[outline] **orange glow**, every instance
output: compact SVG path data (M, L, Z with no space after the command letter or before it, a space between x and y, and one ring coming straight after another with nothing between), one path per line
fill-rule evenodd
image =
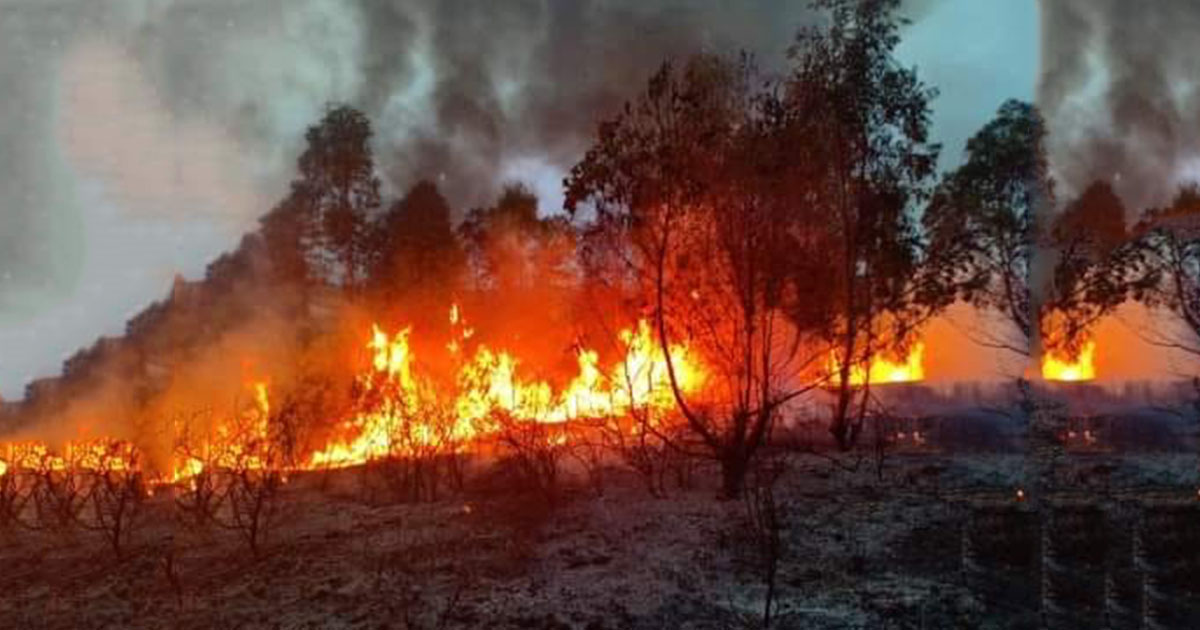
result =
M194 483L205 472L339 468L362 464L377 458L456 453L514 423L564 424L573 420L623 417L640 410L652 410L657 418L673 413L676 403L668 372L668 354L663 352L645 320L617 334L615 359L606 365L597 349L577 348L575 373L555 383L526 376L516 355L471 341L475 331L467 325L457 304L450 309L452 339L446 344L452 373L438 377L423 370L410 344L414 330L408 326L391 335L375 324L365 344L370 356L357 378L356 403L321 445L293 460L282 457L273 425L271 391L267 382L247 379L245 404L228 415L209 419L200 426L174 425L174 447L169 460L147 478L148 485ZM0 476L21 471L132 471L140 469L133 445L117 439L69 441L59 450L40 442L0 444ZM669 354L681 392L690 395L701 391L706 377L698 357L685 345L672 345ZM569 439L566 431L554 431L546 438L559 445Z
M850 385L857 386L867 384L919 382L925 379L923 364L925 346L923 342L916 342L911 347L906 357L899 361L879 353L874 354L868 366L857 365L851 366L849 377ZM840 382L839 377L842 365L839 357L834 353L828 360L828 368L835 384Z
M406 328L390 337L375 325L369 347L373 353L373 369L359 378L363 390L379 396L366 396L372 403L338 428L347 437L336 440L310 456L309 467L341 467L365 463L372 459L419 450L456 449L466 443L495 431L497 417L519 422L562 423L575 419L624 416L635 406L669 410L675 404L667 369L667 356L654 341L647 321L618 334L624 357L606 370L601 368L597 351L584 348L577 353L578 372L561 391L545 380L527 379L520 372L521 361L506 351L496 351L480 343L470 358L465 357L464 345L475 332L466 326L461 312L456 304L450 310L450 322L456 333L446 347L458 366L452 391L439 391L432 379L418 375L409 341L411 329ZM670 354L682 392L691 394L699 389L704 379L698 361L685 346L675 345Z
M1093 380L1096 376L1094 361L1096 345L1095 341L1089 339L1082 347L1077 357L1072 359L1052 351L1047 351L1043 357L1042 364L1042 375L1045 380L1052 381L1076 382Z

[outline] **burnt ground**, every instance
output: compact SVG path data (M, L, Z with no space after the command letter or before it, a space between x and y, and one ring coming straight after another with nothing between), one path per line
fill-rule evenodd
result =
M673 488L666 498L651 497L634 474L608 473L603 494L580 487L564 491L551 505L540 494L497 491L494 483L428 504L384 504L364 502L357 471L294 477L284 491L268 542L260 555L251 554L235 532L175 524L170 496L155 496L121 559L91 532L39 533L9 530L0 543L0 626L7 628L546 628L761 628L763 558L748 526L748 502L717 500L713 471L699 471L690 489ZM889 457L881 474L867 462L853 472L820 457L794 456L774 488L783 530L773 628L1035 628L1043 624L1086 628L1128 607L1130 625L1145 619L1186 619L1152 611L1157 587L1183 616L1197 594L1184 585L1190 565L1131 575L1090 585L1077 596L1053 582L1066 565L1083 578L1119 574L1111 560L1097 567L1064 542L1047 564L1040 549L1057 531L1014 494L1023 464L1018 455ZM1163 455L1123 459L1086 493L1090 497L1157 492L1180 499L1189 489L1169 484L1194 477L1195 456ZM1163 557L1190 554L1187 536ZM1134 567L1156 566L1154 556ZM1102 541L1101 549L1122 548Z

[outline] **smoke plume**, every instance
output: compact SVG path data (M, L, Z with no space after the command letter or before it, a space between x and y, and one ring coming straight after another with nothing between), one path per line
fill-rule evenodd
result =
M12 381L52 372L58 360L102 333L117 333L122 319L162 294L175 272L194 276L284 194L306 129L330 102L347 102L364 110L376 125L375 155L389 193L398 194L420 177L434 178L457 209L483 204L508 180L525 179L553 204L562 172L579 154L598 117L627 99L661 60L701 50L751 49L780 57L808 13L806 3L701 1L478 2L417 0L145 0L128 4L18 0L0 4L0 167L7 174L0 183L0 344L6 349L0 374L13 398ZM89 321L105 322L103 331L77 320L86 293Z
M1118 0L1045 0L1040 3L1042 14L1042 65L1038 99L1050 128L1049 158L1060 185L1059 200L1068 199L1082 192L1090 182L1101 177L1111 181L1132 212L1166 201L1179 183L1200 178L1200 67L1194 61L1194 51L1200 48L1200 4L1190 0L1166 0L1146 5Z

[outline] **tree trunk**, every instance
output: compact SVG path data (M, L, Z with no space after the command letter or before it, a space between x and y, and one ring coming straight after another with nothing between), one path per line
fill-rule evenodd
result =
M849 419L843 414L838 414L831 423L829 431L834 438L840 451L849 451L853 446L853 438Z
M740 497L743 489L745 477L748 469L749 457L745 451L738 449L730 449L723 454L720 461L722 476L722 498L729 499L735 499Z

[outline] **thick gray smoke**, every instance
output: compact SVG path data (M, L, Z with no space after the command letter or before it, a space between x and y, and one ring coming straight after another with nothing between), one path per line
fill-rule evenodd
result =
M1132 212L1165 201L1180 182L1200 178L1200 64L1196 64L1196 51L1200 49L1200 4L1194 0L1159 0L1148 4L1124 0L1042 0L1042 64L1038 100L1048 120L1051 136L1049 148L1051 163L1060 184L1060 200L1077 194L1096 178L1111 180Z
M284 194L305 132L330 102L347 102L363 109L375 123L376 157L389 193L399 194L419 177L434 178L459 210L484 202L507 180L527 180L550 207L561 199L560 182L565 168L578 158L599 116L612 111L639 89L660 61L698 51L755 50L767 67L781 58L797 29L811 16L807 1L729 0L515 0L507 3L456 0L228 0L0 0L0 259L0 390L10 398L19 395L13 381L56 371L60 360L101 333L120 333L121 322L151 300L162 297L176 272L194 277ZM905 12L919 20L938 0L911 0Z
M165 292L176 271L193 276L284 194L304 132L329 102L348 102L364 109L375 123L377 159L391 192L400 192L419 177L435 177L458 208L486 201L504 180L521 178L549 192L580 151L598 115L624 101L662 59L702 49L725 50L748 47L780 56L806 13L806 3L693 1L478 2L426 0L133 0L122 3L55 0L0 0L0 266L0 380L12 398L14 371L51 373L63 357L103 332L118 333L123 319Z

